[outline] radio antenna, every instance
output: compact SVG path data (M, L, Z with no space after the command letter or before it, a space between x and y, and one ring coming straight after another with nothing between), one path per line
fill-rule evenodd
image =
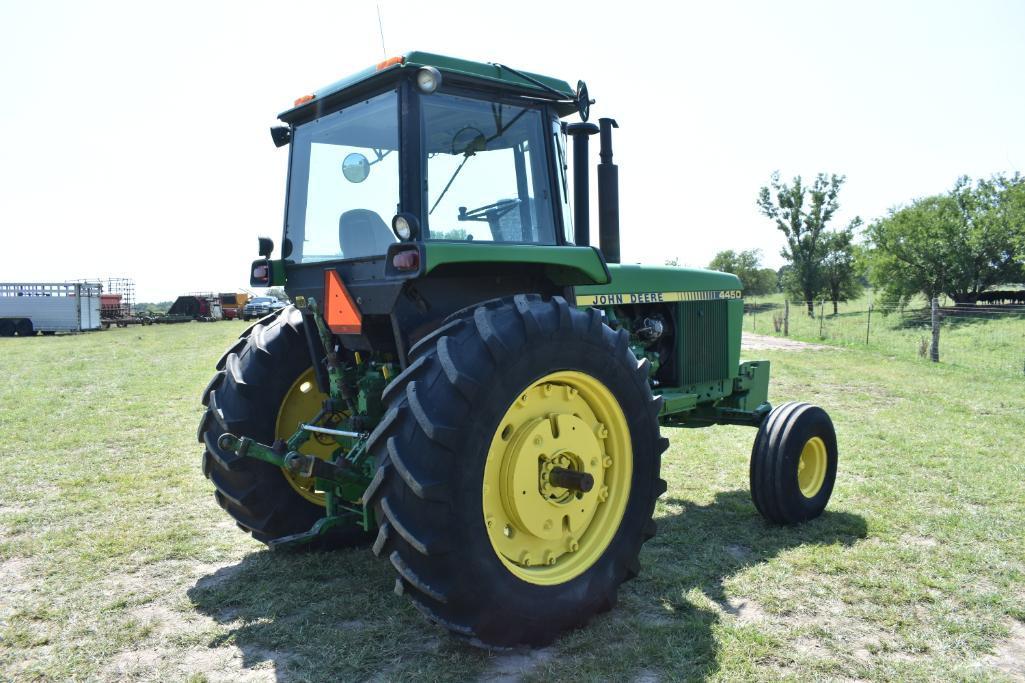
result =
M383 28L383 24L381 16L380 2L376 4L379 27L383 56L387 59L387 51L385 45L385 41Z

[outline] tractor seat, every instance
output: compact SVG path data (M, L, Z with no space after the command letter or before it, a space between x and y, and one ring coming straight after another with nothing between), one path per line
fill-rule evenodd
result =
M339 241L344 259L384 255L389 245L398 241L393 232L376 212L364 209L354 209L341 214L339 221Z

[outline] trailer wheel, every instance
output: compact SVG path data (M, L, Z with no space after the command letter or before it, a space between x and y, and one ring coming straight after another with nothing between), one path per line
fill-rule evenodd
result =
M4 319L0 321L0 337L13 337L16 329L14 320Z
M779 524L792 524L812 520L823 512L831 496L837 471L838 455L835 431L829 416L822 408L805 403L791 402L775 407L760 427L752 451L750 466L750 483L752 498L759 513L768 521Z
M616 602L619 585L638 574L640 546L654 534L653 509L666 484L659 477L660 456L669 442L659 436L658 413L662 402L650 393L647 362L639 364L629 349L627 332L609 330L596 309L578 310L563 300L520 295L511 300L490 302L452 319L410 349L410 365L385 389L386 415L367 443L379 467L365 496L373 505L380 528L373 552L389 560L397 574L396 584L430 620L475 643L499 646L547 644L564 631L581 626Z
M35 336L36 332L31 319L24 318L17 321L15 325L16 332L18 336L22 337Z
M207 407L199 427L198 440L206 446L202 461L203 473L215 484L215 500L241 527L259 541L266 543L280 537L308 531L316 521L325 515L323 497L312 490L312 483L287 478L282 469L268 463L221 449L218 445L218 437L226 431L267 443L290 436L297 427L298 421L311 419L321 407L306 346L302 314L292 306L248 328L217 364L217 372L202 395L202 401ZM337 531L316 546L348 546L370 541L367 533L354 525ZM312 440L304 451L327 457L333 451L333 447Z

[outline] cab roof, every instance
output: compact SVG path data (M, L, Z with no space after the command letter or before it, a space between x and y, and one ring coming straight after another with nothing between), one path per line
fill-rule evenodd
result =
M565 81L547 76L516 70L529 78L524 78L513 71L498 64L471 61L425 52L413 51L400 56L390 58L346 77L297 100L295 106L279 114L278 119L289 122L304 118L304 109L313 108L336 95L350 89L359 90L364 85L401 70L414 70L424 66L436 67L444 76L449 74L528 94L532 93L550 98L553 93L528 79L532 79L563 95L567 101L575 97L573 88ZM564 115L576 112L576 104L559 104L559 114Z

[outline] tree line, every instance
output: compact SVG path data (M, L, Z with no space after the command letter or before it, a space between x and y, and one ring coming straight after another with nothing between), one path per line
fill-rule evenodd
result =
M787 263L778 271L762 267L758 250L718 253L708 267L739 275L746 295L755 296L781 290L794 299L806 302L809 315L814 315L814 300L831 300L835 315L838 303L859 297L865 285L872 284L885 307L900 306L919 294L929 299L945 295L960 305L990 300L986 291L1001 284L1025 282L1025 177L999 175L975 181L961 176L949 192L919 199L889 210L886 215L867 225L857 216L839 228L833 225L845 176L820 173L808 184L798 175L787 183L777 171L757 194L758 209L786 238L781 254Z

